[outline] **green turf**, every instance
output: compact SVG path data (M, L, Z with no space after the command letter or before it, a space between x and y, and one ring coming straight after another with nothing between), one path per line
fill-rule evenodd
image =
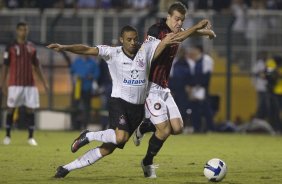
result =
M144 179L139 163L147 149L148 134L140 147L134 147L131 139L124 150L118 150L108 157L89 167L72 172L65 179L52 179L57 166L73 160L97 144L92 143L79 150L76 154L70 153L70 144L79 132L36 132L36 137L39 143L39 147L30 147L26 142L27 132L17 131L12 134L12 144L8 146L0 145L0 184L38 184L42 183L51 184L63 183L72 184L76 183L83 184L113 184L117 183L124 184L130 183L135 184L152 184L156 183L163 184L197 184L208 183L203 174L203 167L205 162L209 159L216 157L223 159L227 163L228 173L226 177L221 183L236 184L277 184L282 182L282 136L272 137L273 136L254 135L210 134L204 135L183 135L170 137L155 160L159 167L157 171L158 179Z

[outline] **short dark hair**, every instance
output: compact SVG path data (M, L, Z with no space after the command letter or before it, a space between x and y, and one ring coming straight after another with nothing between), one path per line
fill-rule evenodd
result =
M129 31L136 32L137 34L137 29L132 26L128 25L125 26L121 29L120 36L123 36L124 32L131 32Z
M16 29L17 27L17 29L22 26L26 26L29 25L25 22L21 22L17 23Z
M183 3L179 2L174 2L176 3L171 4L168 10L168 14L172 15L174 11L177 11L182 14L185 15L187 11L187 9Z

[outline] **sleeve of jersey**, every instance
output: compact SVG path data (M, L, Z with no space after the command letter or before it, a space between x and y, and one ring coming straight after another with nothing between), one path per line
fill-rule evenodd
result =
M112 47L105 45L98 45L97 47L99 51L98 57L99 56L101 57L107 62L110 60L112 51Z
M4 64L8 66L9 64L10 66L10 57L9 50L9 46L7 46L3 54Z
M161 41L162 40L157 39L153 39L155 40L148 41L145 46L147 55L148 62L151 67L152 60L156 50L158 46Z
M151 37L158 38L159 36L159 31L157 30L159 30L157 26L155 25L154 25L150 27L147 33L148 38L150 36Z

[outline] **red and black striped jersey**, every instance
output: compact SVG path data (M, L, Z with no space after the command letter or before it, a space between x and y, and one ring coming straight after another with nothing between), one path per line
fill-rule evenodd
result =
M177 52L179 44L175 44L168 47L161 53L159 57L152 62L151 67L149 78L149 81L155 83L164 88L168 88L168 81L170 72L172 65L173 60ZM169 33L173 31L168 27L166 23L166 19L162 19L159 23L152 25L149 29L147 35L150 36L154 37L161 40Z
M36 49L32 43L28 41L24 43L21 44L14 41L6 47L4 54L4 64L8 66L9 66L9 78L8 85L11 86L34 86L34 81L32 71L32 65L37 66L39 65L39 63L36 52Z

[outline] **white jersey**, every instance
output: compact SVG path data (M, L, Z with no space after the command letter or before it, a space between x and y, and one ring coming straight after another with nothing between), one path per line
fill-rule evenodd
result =
M142 104L145 102L147 85L148 85L148 80L149 72L153 56L157 47L160 42L161 41L156 39L154 40L146 41L144 42L134 58L131 58L125 54L121 46L117 47L113 47L102 45L97 46L99 50L99 55L107 62L109 69L110 74L112 78L113 84L112 90L111 97L120 98L130 103L135 104Z

